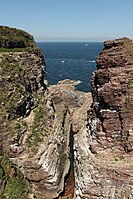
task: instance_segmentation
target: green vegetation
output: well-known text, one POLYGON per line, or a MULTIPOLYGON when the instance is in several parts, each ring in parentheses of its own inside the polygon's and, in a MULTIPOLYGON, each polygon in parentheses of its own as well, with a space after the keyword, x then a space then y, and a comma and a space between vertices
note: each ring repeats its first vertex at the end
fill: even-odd
POLYGON ((61 97, 57 96, 54 96, 52 99, 55 104, 57 104, 61 103, 62 99, 61 101, 61 97))
POLYGON ((36 83, 36 74, 29 73, 32 69, 32 64, 35 65, 40 59, 40 55, 41 51, 36 47, 33 37, 27 33, 23 31, 0 26, 0 199, 27 199, 31 188, 30 187, 20 170, 10 161, 9 157, 5 153, 13 155, 10 146, 13 141, 16 144, 20 144, 22 140, 21 139, 24 132, 29 130, 29 127, 24 119, 30 112, 32 108, 35 108, 34 115, 35 115, 34 122, 31 128, 31 134, 27 140, 28 145, 33 152, 36 152, 38 144, 42 141, 43 137, 47 135, 48 133, 46 122, 47 118, 47 114, 45 113, 46 107, 42 97, 38 97, 37 92, 38 88, 32 89, 36 83), (30 53, 34 53, 34 55, 30 57, 30 53), (15 53, 17 52, 23 52, 21 53, 15 53), (27 52, 29 53, 22 53, 27 52))
POLYGON ((39 48, 35 47, 26 47, 24 48, 0 48, 0 53, 14 52, 25 52, 34 53, 37 49, 38 52, 41 51, 39 48))
POLYGON ((120 161, 124 160, 124 157, 122 155, 118 155, 120 156, 115 157, 115 161, 120 161))
POLYGON ((26 199, 28 198, 28 194, 30 191, 30 187, 26 182, 23 175, 12 163, 9 159, 7 155, 1 153, 0 156, 0 178, 2 181, 4 187, 5 185, 5 189, 4 190, 0 189, 0 198, 4 199, 26 199))
POLYGON ((38 52, 39 54, 40 49, 37 47, 35 42, 33 36, 26 32, 25 31, 13 28, 11 28, 4 26, 0 26, 0 53, 13 52, 27 52, 31 53, 38 52))
POLYGON ((133 42, 131 40, 127 39, 125 39, 124 44, 125 47, 130 55, 129 61, 133 61, 133 42))
POLYGON ((26 187, 22 174, 18 172, 16 176, 15 177, 11 177, 7 183, 7 184, 5 188, 5 196, 10 199, 17 199, 19 198, 23 199, 27 198, 28 192, 26 189, 26 187))
MULTIPOLYGON (((47 136, 48 132, 47 128, 45 124, 47 119, 46 108, 45 101, 44 103, 44 98, 40 97, 35 93, 31 93, 30 91, 26 90, 26 85, 28 81, 24 68, 11 56, 4 54, 6 55, 2 56, 2 60, 0 63, 0 78, 2 79, 0 87, 0 94, 1 92, 0 99, 0 113, 1 115, 0 120, 1 126, 4 122, 7 116, 10 121, 10 123, 7 119, 7 122, 6 129, 2 128, 3 133, 5 132, 10 134, 12 136, 17 135, 17 136, 21 135, 21 133, 27 130, 27 126, 22 119, 14 120, 15 114, 20 114, 18 113, 17 112, 17 108, 29 98, 34 98, 34 106, 36 106, 35 111, 34 110, 35 117, 34 122, 32 128, 32 133, 29 137, 27 141, 28 145, 34 153, 35 152, 36 152, 38 144, 41 142, 44 136, 47 136)), ((26 111, 21 109, 21 113, 22 115, 22 111, 26 111)))
POLYGON ((26 32, 24 31, 13 28, 11 28, 4 26, 0 26, 0 48, 20 48, 31 47, 35 47, 35 40, 34 42, 33 36, 32 36, 26 32))
POLYGON ((1 92, 0 99, 0 105, 1 103, 0 109, 0 113, 10 114, 13 113, 17 106, 19 102, 22 97, 26 99, 30 93, 27 93, 25 89, 26 81, 25 72, 22 67, 22 66, 17 63, 13 58, 5 55, 3 59, 0 63, 0 77, 2 81, 1 80, 0 87, 0 94, 1 92), (2 105, 3 103, 3 107, 2 105))
POLYGON ((49 130, 47 126, 48 126, 47 123, 47 115, 46 106, 44 98, 38 97, 38 106, 35 108, 34 113, 34 122, 33 122, 31 131, 32 131, 31 135, 28 137, 27 142, 29 148, 31 148, 32 152, 35 153, 37 152, 38 146, 41 141, 42 141, 45 136, 49 136, 48 135, 49 130))
POLYGON ((130 88, 128 89, 133 88, 133 80, 129 79, 128 84, 128 88, 130 88))
POLYGON ((32 49, 29 47, 25 47, 27 48, 10 48, 12 49, 4 48, 0 48, 0 53, 7 52, 23 52, 30 51, 32 49))
POLYGON ((125 102, 128 103, 129 103, 129 96, 127 94, 125 97, 125 102))
POLYGON ((16 136, 20 137, 22 133, 26 131, 28 127, 27 123, 23 120, 19 118, 20 119, 10 121, 9 127, 10 129, 10 134, 11 136, 18 135, 16 136))

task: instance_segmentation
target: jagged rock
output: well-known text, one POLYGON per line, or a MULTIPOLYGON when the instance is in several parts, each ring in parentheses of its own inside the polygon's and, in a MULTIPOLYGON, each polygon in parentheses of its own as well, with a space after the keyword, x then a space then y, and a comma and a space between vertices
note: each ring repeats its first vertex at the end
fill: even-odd
POLYGON ((87 125, 88 131, 80 134, 76 134, 75 149, 75 165, 76 187, 75 198, 89 198, 94 199, 98 198, 103 199, 114 199, 112 198, 122 199, 133 198, 133 181, 132 177, 133 169, 132 165, 133 157, 132 159, 133 149, 133 78, 133 42, 126 38, 122 38, 114 41, 108 41, 104 43, 105 47, 97 59, 97 67, 98 69, 94 74, 92 78, 92 90, 93 102, 90 111, 88 111, 88 123, 87 125), (92 153, 92 149, 98 153, 92 153), (83 143, 80 142, 81 139, 83 143))

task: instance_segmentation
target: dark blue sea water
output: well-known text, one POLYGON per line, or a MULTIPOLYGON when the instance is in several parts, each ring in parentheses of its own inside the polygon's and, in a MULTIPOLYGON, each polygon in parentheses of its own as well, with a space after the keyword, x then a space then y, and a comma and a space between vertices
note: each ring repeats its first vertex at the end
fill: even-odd
POLYGON ((96 69, 96 65, 95 60, 98 54, 99 54, 103 47, 103 43, 101 42, 90 42, 86 43, 82 42, 40 42, 36 44, 43 50, 45 58, 47 71, 47 78, 49 85, 54 84, 55 84, 59 81, 65 79, 80 80, 81 82, 77 87, 78 90, 82 91, 87 92, 91 90, 90 79, 91 81, 92 72, 96 69))

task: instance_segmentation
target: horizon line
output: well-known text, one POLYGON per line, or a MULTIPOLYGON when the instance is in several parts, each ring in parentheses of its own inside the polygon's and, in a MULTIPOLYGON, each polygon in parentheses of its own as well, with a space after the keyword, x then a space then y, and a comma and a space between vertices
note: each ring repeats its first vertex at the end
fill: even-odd
POLYGON ((48 42, 46 43, 59 42, 64 42, 65 43, 70 42, 75 43, 73 42, 79 43, 77 42, 82 43, 102 43, 106 40, 102 41, 73 41, 69 40, 71 41, 67 40, 69 41, 63 40, 65 41, 61 40, 55 40, 47 41, 49 40, 45 41, 46 40, 42 41, 39 41, 35 40, 35 42, 39 43, 48 42))

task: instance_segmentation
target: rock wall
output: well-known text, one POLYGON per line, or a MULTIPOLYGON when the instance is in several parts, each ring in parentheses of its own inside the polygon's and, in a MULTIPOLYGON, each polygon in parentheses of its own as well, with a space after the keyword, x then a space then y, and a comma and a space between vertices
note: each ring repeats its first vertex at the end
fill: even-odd
POLYGON ((76 185, 75 198, 89 198, 94 199, 98 198, 103 199, 114 199, 112 198, 122 199, 133 198, 133 168, 132 164, 133 158, 133 96, 133 42, 126 38, 122 38, 114 41, 108 41, 104 43, 104 48, 97 59, 97 69, 92 78, 92 90, 93 102, 91 108, 88 112, 87 133, 86 131, 76 135, 75 146, 75 161, 76 185))
MULTIPOLYGON (((0 197, 16 199, 21 198, 42 198, 51 199, 57 197, 64 190, 64 179, 68 172, 70 167, 69 154, 70 128, 71 126, 69 112, 67 107, 59 102, 54 103, 44 82, 45 74, 45 61, 42 52, 36 46, 28 45, 28 43, 35 43, 27 33, 23 34, 24 33, 15 29, 6 28, 11 35, 16 35, 20 37, 23 35, 24 39, 27 40, 27 46, 15 45, 9 47, 8 45, 1 46, 0 51, 0 150, 0 197)), ((0 26, 0 30, 1 32, 6 29, 0 26)), ((13 43, 16 36, 15 38, 11 38, 13 43)), ((2 35, 5 39, 5 34, 2 35)), ((9 37, 8 33, 6 36, 9 37)))

